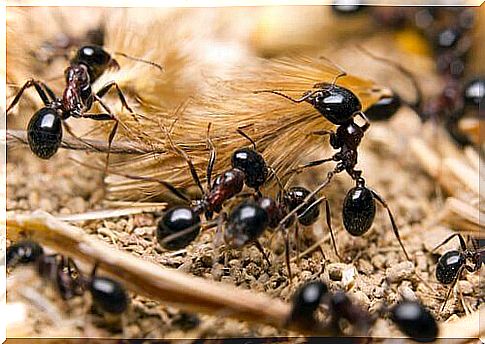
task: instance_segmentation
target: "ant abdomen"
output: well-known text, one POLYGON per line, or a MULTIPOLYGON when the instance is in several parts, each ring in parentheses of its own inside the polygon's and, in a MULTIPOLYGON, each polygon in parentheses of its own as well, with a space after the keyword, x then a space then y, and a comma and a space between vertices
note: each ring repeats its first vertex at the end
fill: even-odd
POLYGON ((184 248, 197 237, 200 231, 200 216, 192 208, 185 206, 177 206, 167 210, 157 224, 157 239, 160 245, 165 248, 171 250, 175 250, 184 248), (174 235, 188 229, 192 229, 176 237, 171 240, 164 241, 164 239, 171 235, 174 235))
MULTIPOLYGON (((291 188, 284 194, 284 201, 290 211, 294 209, 304 202, 306 198, 311 192, 304 187, 296 186, 291 188)), ((316 222, 320 214, 320 210, 318 205, 314 205, 310 208, 307 206, 302 208, 297 211, 298 222, 304 226, 309 226, 316 222)), ((308 200, 307 204, 311 205, 317 200, 314 196, 308 200)))
POLYGON ((342 213, 345 228, 352 236, 360 236, 366 233, 372 225, 375 217, 376 209, 375 201, 373 193, 367 188, 363 186, 357 186, 348 191, 344 201, 342 213))
POLYGON ((253 149, 246 148, 242 148, 236 150, 233 154, 231 159, 232 167, 240 170, 244 173, 245 177, 245 184, 249 187, 256 189, 262 186, 265 182, 267 178, 268 170, 266 163, 262 155, 253 149))
POLYGON ((224 234, 225 241, 230 247, 239 248, 247 244, 255 241, 264 231, 268 225, 268 215, 266 211, 256 203, 252 201, 248 201, 240 204, 233 209, 229 215, 224 234))
POLYGON ((94 276, 88 286, 92 296, 93 303, 104 312, 115 314, 121 314, 127 309, 129 300, 128 296, 123 286, 118 282, 107 277, 102 277, 94 276))
POLYGON ((35 113, 29 122, 27 131, 29 146, 34 154, 40 158, 45 159, 51 158, 57 151, 60 146, 62 138, 62 119, 55 109, 47 107, 44 107, 35 113))
POLYGON ((465 259, 459 251, 453 250, 447 252, 440 257, 437 264, 436 269, 436 277, 439 282, 445 284, 451 284, 455 279, 457 274, 460 269, 465 263, 465 259))

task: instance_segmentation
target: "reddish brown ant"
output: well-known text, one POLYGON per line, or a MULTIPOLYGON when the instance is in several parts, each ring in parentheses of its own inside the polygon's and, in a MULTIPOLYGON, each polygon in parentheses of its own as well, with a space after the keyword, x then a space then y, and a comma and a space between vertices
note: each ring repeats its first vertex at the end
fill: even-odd
MULTIPOLYGON (((7 114, 20 100, 24 91, 30 87, 34 87, 45 106, 36 112, 29 121, 27 132, 29 145, 33 153, 43 159, 49 159, 56 153, 61 143, 63 134, 62 125, 74 136, 65 121, 70 117, 79 118, 87 118, 98 121, 114 121, 115 123, 109 135, 108 145, 110 148, 120 122, 116 116, 101 99, 114 87, 122 104, 130 113, 134 115, 133 111, 126 101, 125 97, 117 83, 113 81, 109 82, 94 94, 92 87, 93 83, 109 68, 119 68, 118 62, 107 52, 101 46, 89 45, 80 48, 70 61, 70 65, 65 70, 66 87, 61 98, 57 97, 51 89, 42 81, 30 79, 22 86, 7 109, 7 114), (98 102, 106 112, 102 113, 88 113, 94 102, 98 102)), ((161 67, 152 62, 146 61, 119 53, 121 55, 134 60, 148 63, 162 69, 161 67)), ((109 159, 109 149, 108 151, 107 164, 109 159)))
MULTIPOLYGON (((344 171, 356 182, 356 186, 347 193, 344 203, 342 216, 345 228, 351 235, 360 236, 366 233, 372 225, 376 212, 375 199, 385 207, 388 213, 394 233, 408 261, 409 257, 401 241, 398 229, 388 205, 380 195, 365 186, 365 179, 361 176, 362 171, 354 169, 357 163, 358 153, 357 149, 364 135, 370 124, 362 110, 362 106, 360 101, 353 92, 341 86, 335 85, 338 78, 345 76, 345 72, 339 67, 341 73, 337 75, 332 83, 320 83, 313 86, 316 90, 306 92, 300 99, 294 99, 280 92, 270 90, 256 91, 256 93, 272 93, 286 98, 296 103, 307 102, 314 106, 319 113, 331 122, 338 126, 336 132, 325 130, 312 133, 319 135, 329 135, 331 147, 341 150, 329 158, 313 161, 298 167, 288 173, 299 172, 310 167, 318 166, 327 162, 334 161, 338 163, 333 170, 327 173, 327 177, 325 181, 305 198, 303 202, 288 213, 280 223, 278 228, 282 228, 287 220, 301 209, 306 206, 311 199, 330 182, 334 175, 344 171), (354 116, 360 116, 365 122, 361 127, 354 120, 354 116)), ((318 202, 327 198, 321 197, 318 202)), ((334 241, 335 252, 337 251, 334 241)))

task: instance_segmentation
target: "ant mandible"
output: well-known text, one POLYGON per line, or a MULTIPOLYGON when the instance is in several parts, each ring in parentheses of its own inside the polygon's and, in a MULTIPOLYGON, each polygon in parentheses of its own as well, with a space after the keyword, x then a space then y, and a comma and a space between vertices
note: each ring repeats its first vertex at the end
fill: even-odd
MULTIPOLYGON (((380 195, 365 186, 365 180, 362 176, 362 171, 355 169, 358 156, 358 148, 366 130, 371 126, 362 109, 361 102, 353 92, 341 86, 335 85, 338 79, 347 75, 339 66, 340 72, 334 79, 332 83, 318 83, 313 86, 316 90, 306 92, 300 99, 294 99, 278 91, 266 90, 258 91, 254 93, 273 93, 297 103, 305 101, 309 103, 322 115, 331 122, 338 126, 336 132, 327 130, 312 132, 318 135, 329 135, 331 147, 340 151, 331 157, 307 163, 289 171, 287 174, 298 172, 310 167, 318 166, 327 162, 334 161, 338 163, 333 170, 328 172, 326 180, 305 198, 304 202, 292 210, 280 223, 280 228, 296 212, 305 206, 309 200, 313 197, 329 183, 335 174, 345 171, 356 181, 356 186, 348 191, 344 203, 342 215, 345 229, 353 236, 361 236, 369 230, 374 220, 376 210, 375 199, 387 210, 394 233, 407 259, 410 260, 406 250, 400 238, 398 229, 388 205, 380 195), (361 117, 365 122, 361 127, 354 120, 355 115, 361 117)), ((318 201, 325 199, 325 197, 321 197, 318 201)))
POLYGON ((448 291, 440 311, 443 311, 444 308, 454 287, 459 279, 464 269, 470 272, 478 271, 485 262, 485 252, 482 248, 478 248, 474 241, 472 239, 473 249, 468 249, 465 241, 462 235, 457 233, 451 235, 432 250, 434 251, 448 242, 455 237, 458 237, 460 243, 461 251, 455 250, 448 251, 439 258, 436 268, 436 277, 439 282, 443 284, 450 284, 448 291), (466 265, 469 260, 474 266, 466 265))
MULTIPOLYGON (((100 46, 88 45, 80 48, 70 62, 64 73, 66 84, 62 97, 58 98, 51 89, 41 81, 33 79, 28 80, 21 88, 7 109, 7 113, 19 102, 25 90, 33 86, 45 105, 33 115, 29 122, 27 131, 29 146, 32 152, 41 159, 49 159, 56 153, 61 143, 63 134, 62 125, 64 125, 67 131, 73 135, 71 130, 65 121, 70 117, 79 118, 88 118, 93 120, 102 121, 110 120, 115 122, 108 139, 108 144, 110 148, 119 124, 118 118, 101 99, 114 87, 123 106, 134 116, 133 111, 126 101, 125 97, 118 84, 114 81, 110 81, 94 94, 92 87, 93 83, 109 68, 119 68, 118 62, 100 46), (107 113, 88 113, 95 101, 100 104, 107 113)), ((122 53, 116 53, 125 57, 138 61, 147 63, 161 69, 158 65, 152 62, 134 58, 122 53)), ((109 150, 107 159, 109 161, 109 150)))

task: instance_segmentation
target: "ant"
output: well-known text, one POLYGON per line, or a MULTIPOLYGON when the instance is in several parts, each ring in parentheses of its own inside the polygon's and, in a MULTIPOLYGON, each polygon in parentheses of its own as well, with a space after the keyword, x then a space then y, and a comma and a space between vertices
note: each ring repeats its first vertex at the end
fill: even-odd
MULTIPOLYGON (((70 117, 79 118, 87 118, 98 121, 114 121, 114 125, 109 135, 108 144, 110 148, 118 127, 119 119, 101 99, 114 87, 122 105, 134 116, 133 111, 126 101, 125 96, 116 82, 112 81, 104 85, 101 89, 94 93, 92 89, 93 83, 107 70, 111 68, 120 69, 118 62, 100 46, 92 45, 87 45, 80 48, 70 61, 70 65, 65 70, 66 87, 61 98, 57 97, 51 89, 42 81, 30 79, 23 85, 7 109, 7 113, 19 102, 25 90, 33 86, 45 105, 33 115, 29 122, 27 131, 29 145, 32 152, 41 159, 49 159, 56 153, 61 143, 63 134, 62 125, 64 125, 67 131, 74 136, 70 128, 65 121, 70 117), (88 113, 94 102, 98 102, 106 112, 102 113, 88 113)), ((116 53, 137 61, 143 62, 162 68, 156 64, 152 62, 130 57, 121 53, 116 53)), ((107 159, 109 161, 109 151, 107 159)))
POLYGON ((96 275, 96 264, 89 278, 84 277, 73 260, 71 258, 58 254, 46 255, 42 247, 38 243, 28 240, 15 243, 8 248, 6 253, 7 261, 7 267, 12 268, 20 264, 23 265, 32 263, 36 264, 37 271, 42 278, 52 281, 55 285, 62 299, 68 300, 74 297, 83 295, 86 289, 90 292, 94 303, 103 312, 115 314, 121 314, 127 309, 129 300, 126 291, 122 284, 110 278, 96 275))
MULTIPOLYGON (((334 330, 336 335, 342 335, 341 321, 345 320, 352 325, 355 332, 353 335, 361 335, 366 336, 378 317, 371 314, 356 304, 349 298, 345 292, 339 291, 333 293, 329 291, 327 285, 321 281, 309 281, 300 286, 293 296, 291 313, 288 319, 288 323, 298 323, 300 326, 311 329, 318 325, 315 315, 315 313, 322 303, 325 305, 328 311, 330 318, 327 326, 334 330)), ((396 324, 401 331, 412 339, 418 342, 431 342, 435 340, 438 334, 438 327, 436 321, 430 312, 419 302, 406 300, 388 309, 384 307, 378 311, 376 315, 388 312, 392 321, 396 324)))
MULTIPOLYGON (((259 189, 267 180, 269 168, 261 154, 257 152, 255 142, 245 134, 242 130, 238 129, 238 133, 245 137, 253 144, 253 148, 240 148, 233 152, 231 159, 232 168, 217 175, 211 184, 211 179, 213 167, 216 159, 216 152, 213 144, 209 136, 210 123, 207 132, 207 145, 210 152, 207 170, 207 186, 205 191, 192 162, 185 152, 178 147, 169 139, 172 147, 186 160, 195 183, 203 194, 202 199, 193 202, 191 206, 175 206, 165 212, 157 224, 157 238, 160 245, 171 250, 180 249, 186 246, 197 237, 200 231, 201 213, 205 214, 206 219, 211 220, 214 213, 221 213, 223 204, 240 193, 245 185, 255 190, 260 195, 259 189)), ((267 225, 267 214, 265 210, 253 203, 245 203, 234 209, 229 216, 225 233, 225 240, 231 247, 240 247, 250 241, 267 257, 257 239, 267 225)), ((213 224, 218 224, 218 234, 226 216, 223 212, 213 224)), ((191 202, 187 197, 171 186, 170 190, 187 202, 191 202)))
MULTIPOLYGON (((280 228, 288 218, 305 206, 309 200, 313 197, 329 183, 335 174, 345 171, 356 183, 355 187, 349 190, 345 198, 342 215, 345 229, 353 236, 361 236, 369 230, 373 222, 376 211, 375 201, 377 201, 387 210, 394 233, 407 259, 410 260, 405 248, 400 238, 398 229, 388 205, 381 195, 365 186, 365 180, 362 176, 362 171, 354 169, 357 163, 358 153, 357 149, 366 131, 370 127, 370 123, 362 110, 361 102, 353 92, 341 86, 336 85, 336 81, 341 77, 346 76, 346 72, 339 68, 342 72, 334 78, 333 83, 318 83, 313 86, 317 90, 305 92, 301 98, 295 99, 277 91, 267 90, 258 91, 254 93, 272 93, 283 97, 295 103, 308 102, 324 117, 338 127, 335 132, 327 130, 313 132, 312 134, 330 136, 330 144, 335 149, 340 149, 332 157, 311 162, 301 165, 287 173, 300 172, 307 168, 317 166, 334 160, 337 164, 333 170, 328 172, 326 180, 305 198, 303 202, 292 210, 280 223, 280 228), (365 122, 361 127, 354 120, 355 115, 361 117, 365 122)), ((325 200, 327 207, 327 220, 329 217, 329 207, 328 202, 324 196, 316 201, 325 200)), ((337 251, 334 240, 333 242, 336 253, 337 251)))
MULTIPOLYGON (((239 248, 251 243, 255 245, 269 263, 269 260, 258 240, 261 234, 268 228, 274 229, 288 212, 300 204, 310 192, 302 187, 291 187, 277 202, 271 198, 262 196, 259 189, 268 179, 269 170, 273 173, 283 191, 281 182, 273 170, 266 163, 261 154, 257 152, 256 143, 240 129, 236 131, 251 142, 253 148, 239 148, 232 155, 231 160, 232 168, 219 174, 211 186, 211 175, 216 155, 214 147, 209 137, 210 124, 207 139, 210 155, 207 171, 207 188, 204 190, 190 158, 171 141, 173 147, 187 162, 194 180, 204 196, 192 206, 177 206, 170 209, 162 216, 157 225, 157 237, 160 245, 172 250, 183 248, 196 238, 200 231, 200 214, 204 212, 207 219, 211 219, 214 212, 220 213, 224 202, 234 197, 241 192, 244 185, 256 190, 254 200, 245 200, 233 208, 227 217, 225 213, 221 213, 214 225, 218 225, 217 233, 221 233, 222 226, 225 220, 224 242, 233 248, 239 248)), ((307 208, 299 210, 297 214, 298 222, 304 226, 308 226, 315 222, 319 215, 319 208, 313 204, 307 208)), ((286 260, 290 274, 288 237, 286 239, 286 260)), ((287 227, 294 223, 291 219, 285 223, 287 227)))
POLYGON ((439 282, 443 284, 450 285, 447 294, 440 310, 442 312, 454 287, 459 279, 464 269, 470 272, 478 271, 485 262, 485 256, 483 248, 479 248, 476 242, 472 239, 473 249, 468 249, 465 241, 462 235, 457 233, 451 235, 440 244, 433 249, 433 252, 457 236, 460 242, 461 251, 455 250, 448 251, 439 258, 436 268, 436 277, 439 282), (469 260, 473 265, 466 265, 469 260))
POLYGON ((329 315, 329 319, 326 326, 333 330, 335 335, 343 335, 341 324, 343 319, 352 325, 353 331, 352 335, 366 335, 371 327, 373 320, 370 314, 352 301, 343 291, 338 291, 334 293, 330 292, 327 286, 324 282, 318 280, 307 282, 300 286, 294 294, 292 301, 292 307, 288 321, 290 323, 296 323, 303 327, 310 329, 316 327, 318 323, 315 314, 322 303, 328 311, 329 315))

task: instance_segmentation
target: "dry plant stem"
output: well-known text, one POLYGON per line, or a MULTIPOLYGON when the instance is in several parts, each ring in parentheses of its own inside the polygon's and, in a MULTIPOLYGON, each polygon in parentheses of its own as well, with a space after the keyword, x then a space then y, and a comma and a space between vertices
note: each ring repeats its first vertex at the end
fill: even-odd
POLYGON ((440 329, 440 339, 435 343, 443 344, 451 342, 443 338, 453 338, 453 344, 474 342, 471 340, 477 340, 485 336, 485 328, 481 322, 485 317, 485 308, 483 305, 479 310, 465 317, 456 320, 441 324, 440 329))
MULTIPOLYGON (((107 244, 84 233, 80 228, 69 225, 44 212, 38 211, 31 214, 24 214, 20 215, 10 214, 7 218, 7 234, 10 239, 17 240, 23 237, 27 237, 51 248, 58 252, 90 264, 99 263, 99 269, 114 276, 125 284, 129 289, 163 303, 191 312, 197 312, 213 315, 219 314, 260 324, 265 323, 280 328, 287 328, 287 320, 290 313, 290 305, 262 294, 236 288, 232 286, 205 280, 201 278, 191 276, 179 271, 162 267, 158 265, 133 256, 128 253, 114 249, 107 244)), ((297 327, 291 329, 304 333, 325 335, 329 334, 324 327, 308 329, 297 327)))
MULTIPOLYGON (((92 152, 107 153, 108 151, 113 154, 134 154, 157 153, 163 153, 167 151, 162 148, 158 150, 156 148, 128 142, 113 142, 110 149, 107 142, 100 140, 84 139, 81 141, 75 138, 69 136, 62 139, 61 148, 75 150, 87 151, 92 152)), ((23 130, 9 130, 6 131, 6 138, 7 146, 12 147, 18 145, 28 145, 27 132, 23 130)))

